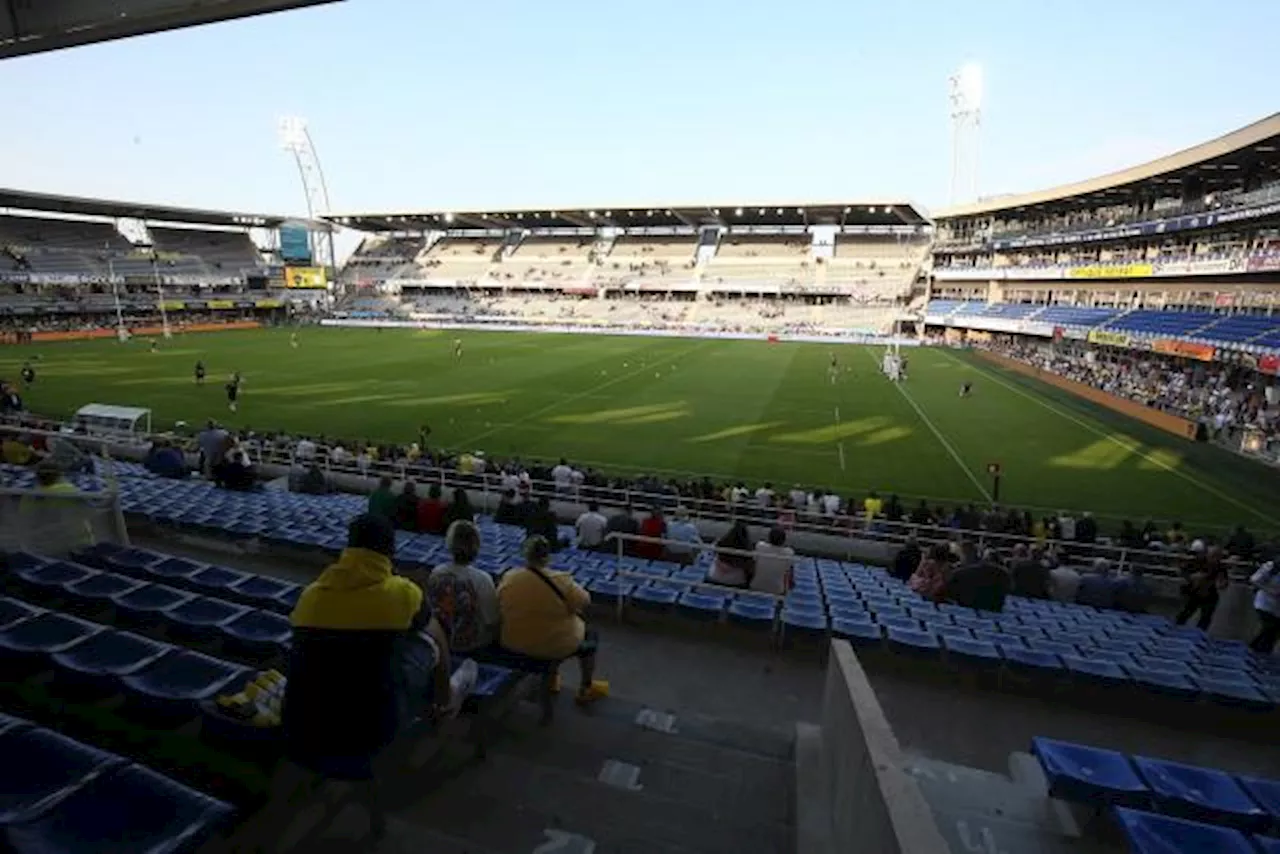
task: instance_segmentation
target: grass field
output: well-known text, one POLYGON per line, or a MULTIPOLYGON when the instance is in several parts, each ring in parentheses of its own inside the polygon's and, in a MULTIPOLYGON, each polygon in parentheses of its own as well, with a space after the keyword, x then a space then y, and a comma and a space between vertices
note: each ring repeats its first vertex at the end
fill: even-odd
POLYGON ((435 443, 445 447, 546 458, 567 456, 580 464, 630 474, 688 477, 696 475, 823 487, 854 495, 870 489, 947 501, 987 501, 991 492, 986 463, 1003 463, 1002 503, 1048 509, 1089 509, 1105 517, 1179 519, 1189 524, 1222 526, 1242 521, 1256 530, 1280 529, 1280 479, 1274 471, 1214 447, 1194 444, 1076 399, 1037 381, 974 361, 968 354, 938 349, 911 351, 909 383, 893 385, 877 371, 882 349, 844 345, 539 334, 462 333, 466 355, 454 363, 451 332, 308 329, 294 350, 285 331, 233 332, 178 337, 151 354, 145 342, 76 342, 0 349, 0 376, 16 379, 22 359, 37 356, 38 379, 25 397, 32 412, 65 416, 89 401, 152 407, 158 429, 214 417, 229 425, 401 442, 414 441, 419 423, 431 424, 435 443), (246 380, 239 414, 228 413, 222 386, 231 370, 242 371, 246 380), (191 369, 202 358, 211 372, 206 387, 195 387, 191 369), (837 352, 842 372, 834 385, 827 376, 831 352, 837 352), (964 378, 974 382, 973 397, 961 401, 956 390, 964 378))

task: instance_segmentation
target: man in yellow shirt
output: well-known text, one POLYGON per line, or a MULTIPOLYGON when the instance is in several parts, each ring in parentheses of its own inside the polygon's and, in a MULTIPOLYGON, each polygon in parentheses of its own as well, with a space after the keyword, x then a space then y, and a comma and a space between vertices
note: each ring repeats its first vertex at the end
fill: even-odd
POLYGON ((863 503, 864 510, 868 523, 882 514, 884 503, 875 491, 871 491, 863 503))
POLYGON ((588 630, 581 615, 590 602, 590 596, 568 573, 551 571, 546 568, 551 555, 549 543, 542 536, 534 536, 525 541, 524 551, 527 567, 509 570, 503 577, 498 589, 502 647, 511 652, 540 661, 559 661, 572 657, 578 658, 581 677, 580 686, 576 699, 580 704, 589 703, 606 695, 607 685, 593 680, 598 643, 595 632, 588 630))

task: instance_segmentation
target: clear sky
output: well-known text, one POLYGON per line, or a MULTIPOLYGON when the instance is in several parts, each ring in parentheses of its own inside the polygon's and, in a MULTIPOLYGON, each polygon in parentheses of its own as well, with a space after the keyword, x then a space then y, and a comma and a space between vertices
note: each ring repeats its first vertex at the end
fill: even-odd
POLYGON ((338 211, 781 200, 907 198, 936 209, 947 201, 949 160, 947 78, 967 60, 983 64, 986 82, 979 188, 981 194, 1031 190, 1119 168, 1202 141, 1280 110, 1277 67, 1278 0, 881 0, 645 0, 639 3, 592 0, 347 0, 338 4, 0 62, 0 186, 189 205, 289 213, 304 212, 297 174, 275 140, 277 117, 293 113, 308 118, 338 211))

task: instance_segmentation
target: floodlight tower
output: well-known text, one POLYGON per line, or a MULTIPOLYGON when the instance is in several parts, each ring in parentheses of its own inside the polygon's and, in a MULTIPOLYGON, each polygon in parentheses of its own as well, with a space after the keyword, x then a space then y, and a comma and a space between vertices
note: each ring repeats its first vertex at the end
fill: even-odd
POLYGON ((975 62, 966 62, 949 80, 949 97, 952 141, 952 153, 950 196, 951 204, 975 199, 977 195, 978 160, 982 110, 983 84, 982 66, 975 62))
MULTIPOLYGON (((320 213, 328 213, 331 208, 325 177, 305 119, 294 116, 280 118, 278 125, 278 138, 282 149, 293 155, 304 193, 308 218, 313 219, 320 213)), ((325 239, 317 239, 313 232, 311 238, 313 259, 318 264, 332 269, 335 262, 332 225, 325 239)))

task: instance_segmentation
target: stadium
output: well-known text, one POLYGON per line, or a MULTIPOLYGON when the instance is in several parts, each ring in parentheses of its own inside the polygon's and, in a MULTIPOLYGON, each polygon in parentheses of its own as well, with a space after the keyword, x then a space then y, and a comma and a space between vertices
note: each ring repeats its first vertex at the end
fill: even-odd
MULTIPOLYGON (((0 851, 497 851, 1223 852, 1279 851, 1280 577, 1280 134, 1280 112, 1180 151, 1073 184, 931 208, 900 197, 729 199, 345 211, 332 207, 310 136, 298 119, 281 124, 309 201, 305 215, 183 206, 18 189, 0 194, 0 756, 0 851)), ((0 2, 1 60, 326 3, 142 3, 118 19, 72 1, 49 13, 0 2)))

